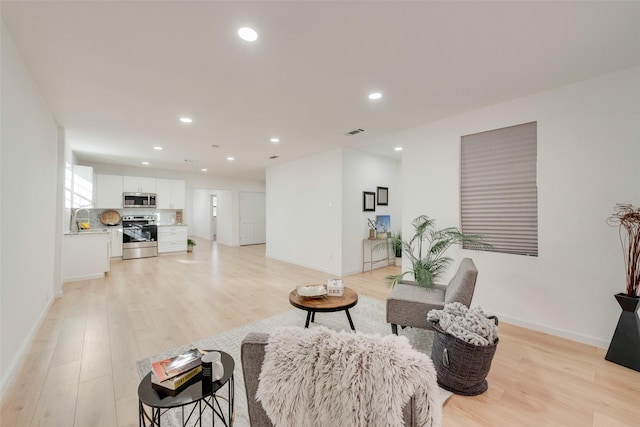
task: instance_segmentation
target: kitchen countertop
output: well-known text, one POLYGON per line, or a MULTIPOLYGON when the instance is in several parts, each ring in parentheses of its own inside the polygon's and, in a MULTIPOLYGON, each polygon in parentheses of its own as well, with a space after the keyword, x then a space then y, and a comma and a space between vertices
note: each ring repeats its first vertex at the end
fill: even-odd
POLYGON ((110 229, 106 228, 102 228, 98 229, 94 229, 75 231, 69 231, 64 233, 64 235, 75 235, 96 234, 102 234, 110 232, 110 229))
POLYGON ((161 227, 175 227, 188 226, 188 224, 184 224, 185 223, 181 224, 159 224, 156 226, 161 227))

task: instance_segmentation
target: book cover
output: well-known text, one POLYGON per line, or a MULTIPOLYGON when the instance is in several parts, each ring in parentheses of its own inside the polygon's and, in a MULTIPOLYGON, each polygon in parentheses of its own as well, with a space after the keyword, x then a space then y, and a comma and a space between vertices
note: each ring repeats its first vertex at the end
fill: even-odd
POLYGON ((201 364, 201 358, 203 354, 195 348, 193 348, 186 352, 176 356, 152 363, 152 370, 158 379, 160 381, 164 381, 170 378, 177 376, 190 370, 201 364))
POLYGON ((200 365, 184 373, 172 378, 168 379, 164 381, 160 381, 155 374, 152 373, 151 378, 152 386, 155 388, 160 387, 160 389, 166 389, 174 391, 178 389, 182 386, 190 382, 190 380, 196 377, 200 374, 202 370, 202 366, 200 365))

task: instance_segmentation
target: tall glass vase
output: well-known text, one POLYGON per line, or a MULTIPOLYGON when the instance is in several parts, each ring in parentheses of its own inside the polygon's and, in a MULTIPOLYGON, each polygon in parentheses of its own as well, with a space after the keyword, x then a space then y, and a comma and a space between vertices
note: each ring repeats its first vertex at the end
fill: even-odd
POLYGON ((640 372, 640 319, 637 312, 640 305, 640 297, 630 297, 623 293, 615 294, 615 297, 623 311, 621 314, 605 359, 615 363, 640 372))

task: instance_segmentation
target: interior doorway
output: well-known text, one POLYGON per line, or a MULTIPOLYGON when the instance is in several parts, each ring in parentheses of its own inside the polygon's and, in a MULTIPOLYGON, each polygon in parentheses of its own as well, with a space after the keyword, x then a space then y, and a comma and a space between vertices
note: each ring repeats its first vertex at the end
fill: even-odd
POLYGON ((211 237, 212 242, 217 240, 217 194, 212 192, 211 197, 210 208, 211 206, 210 214, 210 218, 211 222, 210 227, 211 237))
POLYGON ((251 192, 240 192, 239 196, 240 238, 239 244, 243 245, 262 244, 266 243, 266 210, 265 193, 251 192))

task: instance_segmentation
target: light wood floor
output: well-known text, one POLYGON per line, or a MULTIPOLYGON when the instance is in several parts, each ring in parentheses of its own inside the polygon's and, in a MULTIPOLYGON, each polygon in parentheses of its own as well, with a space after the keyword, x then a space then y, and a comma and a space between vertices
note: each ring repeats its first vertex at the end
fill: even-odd
MULTIPOLYGON (((24 365, 2 403, 1 425, 5 427, 38 426, 137 426, 137 376, 136 361, 174 347, 291 309, 286 295, 298 284, 326 282, 330 275, 264 258, 264 245, 236 248, 219 246, 199 239, 194 253, 164 256, 157 258, 113 262, 107 278, 66 284, 63 297, 55 301, 27 355, 24 365)), ((489 377, 489 391, 477 397, 452 396, 444 410, 444 426, 640 426, 640 373, 606 362, 603 350, 503 323, 500 327, 500 340, 489 377)), ((346 284, 363 294, 384 300, 389 290, 383 285, 383 277, 398 268, 390 267, 344 278, 346 284)))

